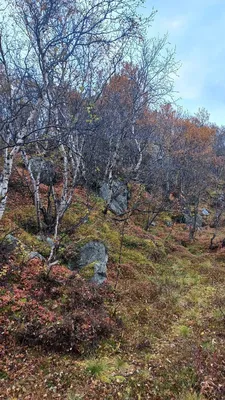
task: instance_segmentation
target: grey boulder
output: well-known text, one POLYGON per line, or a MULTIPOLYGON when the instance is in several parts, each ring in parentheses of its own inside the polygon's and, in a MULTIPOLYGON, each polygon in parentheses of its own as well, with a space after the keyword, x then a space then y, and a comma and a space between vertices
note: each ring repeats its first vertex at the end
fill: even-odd
POLYGON ((9 235, 6 235, 3 241, 3 246, 5 250, 5 252, 10 253, 14 251, 18 246, 19 244, 19 240, 11 234, 7 234, 9 235))
POLYGON ((79 252, 78 263, 78 267, 81 271, 86 267, 93 266, 93 276, 90 275, 91 281, 99 285, 105 281, 107 277, 107 268, 108 256, 106 248, 104 244, 99 241, 95 240, 89 242, 82 246, 79 252))
POLYGON ((33 259, 37 258, 42 261, 46 260, 45 259, 40 253, 33 251, 29 253, 28 256, 28 261, 29 261, 33 259))
MULTIPOLYGON (((193 225, 194 223, 195 217, 191 215, 188 213, 184 213, 183 218, 184 216, 184 222, 188 225, 193 225)), ((196 226, 197 228, 201 228, 203 224, 203 220, 201 216, 201 215, 198 214, 196 217, 196 226)))
POLYGON ((54 247, 55 243, 54 244, 54 240, 49 237, 46 238, 46 242, 50 247, 54 247))
MULTIPOLYGON (((114 181, 112 185, 112 195, 111 200, 109 206, 110 210, 116 214, 116 215, 120 215, 124 214, 127 210, 128 206, 129 192, 127 185, 119 181, 114 181)), ((103 182, 100 187, 99 192, 100 197, 101 197, 106 201, 110 200, 109 199, 110 193, 109 184, 105 182, 103 182)))
POLYGON ((53 239, 49 237, 47 237, 43 235, 37 235, 36 238, 40 241, 44 242, 50 247, 54 247, 55 244, 53 239))
POLYGON ((48 186, 52 185, 55 183, 56 179, 56 175, 53 163, 52 162, 41 157, 36 157, 29 160, 29 168, 31 171, 35 179, 37 179, 37 178, 40 173, 40 183, 44 184, 48 186))

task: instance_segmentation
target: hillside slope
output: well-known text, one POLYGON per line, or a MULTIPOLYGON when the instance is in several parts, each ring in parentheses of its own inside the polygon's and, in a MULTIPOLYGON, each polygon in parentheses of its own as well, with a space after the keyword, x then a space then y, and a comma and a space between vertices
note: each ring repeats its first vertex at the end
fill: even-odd
MULTIPOLYGON (((52 268, 50 275, 46 277, 46 263, 38 258, 27 260, 27 254, 33 250, 48 258, 50 246, 41 240, 35 230, 35 211, 29 196, 14 180, 11 186, 7 212, 2 222, 1 233, 2 259, 0 277, 1 324, 0 359, 0 399, 24 399, 107 400, 113 399, 148 400, 194 400, 201 399, 220 400, 225 399, 225 310, 224 306, 225 252, 223 248, 209 252, 209 243, 213 232, 208 223, 197 235, 195 241, 189 242, 187 227, 183 224, 167 226, 164 219, 160 217, 147 233, 144 229, 144 215, 133 214, 129 219, 116 218, 112 213, 103 214, 104 202, 91 193, 89 201, 91 205, 87 222, 78 224, 85 212, 85 189, 78 188, 72 205, 65 217, 62 228, 63 235, 59 248, 59 263, 52 268), (67 267, 67 262, 80 244, 93 239, 101 240, 107 246, 109 255, 107 282, 99 288, 88 282, 86 273, 71 272, 67 267), (19 241, 14 251, 3 243, 6 234, 13 234, 19 241)), ((217 240, 222 240, 225 236, 224 226, 217 240)))

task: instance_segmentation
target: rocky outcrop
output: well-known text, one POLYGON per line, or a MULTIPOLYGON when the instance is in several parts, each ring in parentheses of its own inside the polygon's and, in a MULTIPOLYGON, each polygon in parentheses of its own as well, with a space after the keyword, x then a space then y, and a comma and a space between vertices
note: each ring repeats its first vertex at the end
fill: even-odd
POLYGON ((45 259, 41 254, 35 251, 30 252, 26 245, 25 245, 18 239, 11 234, 8 234, 4 239, 1 244, 1 249, 5 254, 9 254, 13 253, 16 249, 19 249, 22 253, 26 261, 29 261, 35 258, 37 258, 41 260, 42 261, 46 260, 45 259))
MULTIPOLYGON (((195 217, 193 215, 184 213, 184 223, 186 223, 186 225, 193 225, 195 220, 195 217)), ((203 220, 201 215, 198 214, 196 217, 196 223, 195 221, 196 227, 197 228, 201 228, 203 224, 203 220)))
MULTIPOLYGON (((191 212, 187 210, 183 213, 178 215, 172 216, 172 220, 177 223, 184 223, 189 226, 194 224, 195 217, 190 213, 191 212)), ((196 228, 201 228, 203 225, 203 219, 201 215, 199 213, 196 217, 196 228)))
POLYGON ((44 236, 45 235, 37 235, 36 238, 40 241, 45 242, 49 247, 53 247, 54 245, 54 240, 52 238, 44 236))
POLYGON ((49 186, 55 183, 56 179, 56 173, 52 161, 46 160, 40 157, 36 157, 29 160, 29 168, 31 171, 35 179, 37 179, 38 175, 39 173, 40 175, 40 183, 49 186))
MULTIPOLYGON (((114 181, 112 187, 112 193, 111 200, 109 204, 109 209, 117 215, 121 215, 125 213, 127 211, 128 205, 129 195, 129 191, 127 185, 122 182, 118 181, 114 181)), ((102 197, 105 201, 109 202, 110 191, 108 183, 104 182, 103 182, 100 187, 99 192, 100 197, 102 197)))
POLYGON ((3 259, 7 257, 7 256, 15 251, 19 245, 19 243, 18 239, 13 236, 12 234, 9 234, 0 240, 0 259, 3 258, 3 259))
POLYGON ((107 274, 107 266, 108 256, 107 251, 105 246, 101 241, 94 240, 87 243, 80 248, 77 263, 78 267, 84 275, 87 274, 86 276, 93 282, 97 284, 102 284, 106 280, 107 274))
POLYGON ((7 248, 8 252, 12 252, 17 248, 19 244, 19 240, 11 234, 9 234, 6 236, 4 241, 7 248))

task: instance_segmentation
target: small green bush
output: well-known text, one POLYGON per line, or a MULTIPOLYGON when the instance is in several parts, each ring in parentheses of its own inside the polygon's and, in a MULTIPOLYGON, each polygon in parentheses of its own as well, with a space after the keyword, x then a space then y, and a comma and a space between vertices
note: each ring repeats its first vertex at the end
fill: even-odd
POLYGON ((103 372, 107 370, 107 363, 103 360, 96 360, 98 359, 89 361, 86 367, 86 372, 91 375, 95 377, 100 377, 103 373, 103 372))

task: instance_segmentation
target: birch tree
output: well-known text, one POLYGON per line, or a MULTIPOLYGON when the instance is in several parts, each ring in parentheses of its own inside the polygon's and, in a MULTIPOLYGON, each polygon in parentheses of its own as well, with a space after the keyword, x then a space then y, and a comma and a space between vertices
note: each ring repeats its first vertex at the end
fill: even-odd
POLYGON ((16 74, 12 64, 12 54, 6 43, 3 42, 2 36, 0 33, 0 73, 1 85, 0 100, 1 104, 0 121, 0 148, 3 158, 3 165, 0 174, 0 220, 4 215, 7 199, 9 181, 12 171, 13 161, 21 146, 32 141, 32 137, 33 129, 42 105, 43 99, 40 97, 31 101, 27 98, 24 92, 26 70, 20 71, 22 74, 16 74))
MULTIPOLYGON (((29 98, 31 110, 21 131, 16 134, 11 123, 9 135, 9 124, 4 125, 4 129, 7 133, 4 137, 5 144, 4 153, 5 160, 1 177, 0 195, 1 207, 0 219, 4 212, 7 198, 8 184, 12 169, 13 158, 21 146, 26 144, 27 137, 32 135, 32 140, 39 140, 41 131, 48 134, 53 132, 52 122, 57 120, 57 98, 59 91, 66 83, 89 97, 97 96, 99 89, 107 80, 123 57, 124 53, 133 40, 140 40, 144 31, 147 21, 138 16, 136 11, 141 2, 134 0, 130 2, 125 0, 81 1, 73 4, 66 0, 9 0, 8 4, 12 8, 3 24, 11 25, 11 30, 5 37, 7 50, 5 54, 1 47, 1 63, 5 69, 7 80, 13 73, 16 77, 16 87, 21 93, 22 83, 26 77, 35 86, 35 92, 33 98, 29 98), (38 116, 40 110, 44 114, 44 119, 38 116), (36 125, 35 129, 30 129, 30 125, 36 125), (48 131, 43 127, 48 126, 48 131)), ((19 101, 10 88, 9 103, 14 99, 14 105, 19 101)), ((153 12, 147 20, 152 20, 153 12)), ((59 136, 59 126, 55 132, 59 136)))
POLYGON ((104 180, 108 183, 109 193, 105 211, 106 213, 113 194, 112 191, 113 179, 116 175, 116 169, 118 169, 118 165, 123 163, 124 155, 124 145, 132 143, 133 156, 129 165, 125 165, 127 180, 137 178, 143 161, 144 152, 149 141, 152 129, 148 129, 148 134, 143 134, 143 130, 140 129, 140 121, 144 119, 144 114, 150 114, 153 109, 173 98, 173 80, 179 66, 175 59, 175 50, 169 47, 166 36, 162 38, 154 38, 149 41, 144 40, 138 50, 134 54, 131 51, 130 62, 123 63, 122 67, 117 75, 113 76, 103 93, 102 100, 100 107, 103 111, 103 136, 108 137, 108 142, 109 146, 107 160, 104 173, 104 180))

